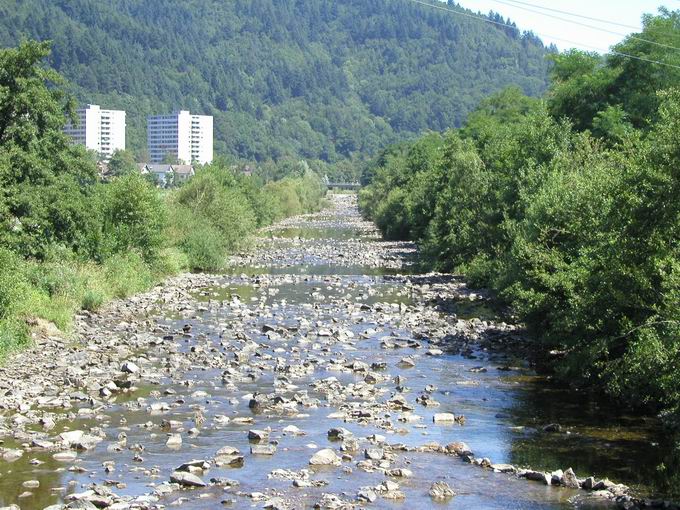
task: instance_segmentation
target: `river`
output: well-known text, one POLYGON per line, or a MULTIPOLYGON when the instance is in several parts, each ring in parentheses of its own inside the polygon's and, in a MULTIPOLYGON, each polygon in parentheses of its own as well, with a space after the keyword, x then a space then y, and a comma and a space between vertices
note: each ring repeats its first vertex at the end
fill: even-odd
POLYGON ((572 468, 578 477, 607 478, 630 486, 633 494, 676 497, 677 455, 663 437, 655 420, 630 416, 588 395, 558 387, 533 373, 519 354, 521 334, 487 297, 451 275, 419 274, 414 265, 415 246, 381 241, 374 227, 360 218, 353 195, 330 195, 330 208, 319 213, 290 219, 264 230, 252 251, 233 257, 230 270, 220 275, 183 275, 144 295, 109 306, 99 314, 79 316, 75 339, 46 338, 31 350, 16 357, 2 370, 0 490, 0 506, 18 505, 22 509, 38 509, 70 503, 72 508, 158 508, 171 505, 189 509, 236 508, 440 508, 529 509, 610 508, 614 503, 603 494, 519 478, 517 469, 549 471, 572 468), (167 483, 181 465, 180 473, 192 474, 205 486, 188 489, 167 483), (434 482, 445 482, 457 495, 436 500, 429 493, 434 482), (463 442, 475 455, 456 455, 444 445, 463 442), (310 459, 321 450, 332 465, 310 465, 310 459), (433 420, 440 412, 455 415, 455 422, 433 420))

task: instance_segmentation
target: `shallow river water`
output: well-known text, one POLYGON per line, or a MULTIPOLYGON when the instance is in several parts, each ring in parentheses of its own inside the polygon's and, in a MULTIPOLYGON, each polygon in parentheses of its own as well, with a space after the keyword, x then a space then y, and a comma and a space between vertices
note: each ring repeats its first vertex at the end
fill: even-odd
MULTIPOLYGON (((550 486, 478 466, 430 446, 464 441, 477 459, 544 471, 572 468, 579 477, 607 478, 631 486, 636 494, 672 495, 672 448, 661 441, 656 422, 628 416, 585 395, 554 386, 534 374, 511 349, 492 349, 483 340, 490 330, 500 339, 520 334, 504 322, 490 303, 452 276, 419 275, 411 265, 414 249, 409 243, 382 243, 372 226, 360 220, 353 196, 333 196, 331 210, 290 220, 265 231, 253 252, 234 258, 232 267, 223 275, 195 275, 189 288, 169 296, 156 289, 134 329, 128 321, 111 333, 122 343, 127 335, 147 338, 144 348, 121 349, 118 344, 107 366, 118 366, 127 359, 139 370, 121 370, 109 378, 130 380, 131 389, 108 394, 99 387, 71 388, 49 393, 61 399, 49 412, 56 426, 43 428, 25 407, 4 413, 3 452, 23 452, 0 461, 0 505, 36 509, 82 500, 73 507, 86 508, 87 490, 104 493, 98 507, 131 508, 311 508, 323 501, 330 508, 500 508, 527 509, 608 508, 612 505, 582 490, 550 486), (194 472, 207 486, 180 490, 167 483, 177 467, 191 460, 206 460, 211 468, 194 472), (60 432, 81 430, 100 438, 94 447, 77 449, 75 457, 57 461, 54 454, 64 451, 60 432), (244 458, 241 467, 218 466, 217 451, 227 446, 237 449, 244 458), (308 464, 315 451, 330 448, 340 457, 338 465, 318 466, 308 464), (436 481, 445 481, 457 494, 451 498, 435 500, 427 492, 436 481), (464 329, 463 340, 434 339, 450 325, 464 329), (465 416, 464 423, 434 423, 435 412, 465 416), (329 439, 329 429, 342 427, 355 444, 329 439), (433 305, 438 286, 455 290, 455 300, 441 295, 433 305), (250 429, 269 433, 261 442, 249 440, 250 429), (378 496, 373 502, 356 499, 362 490, 378 496), (26 425, 11 427, 17 414, 28 416, 26 425), (386 471, 407 468, 411 476, 394 476, 386 471), (180 436, 182 445, 168 446, 168 438, 180 436), (560 424, 560 432, 543 431, 548 424, 560 424), (367 459, 366 449, 378 450, 378 459, 367 459)), ((83 378, 102 367, 86 360, 78 370, 83 378)), ((78 346, 63 354, 79 361, 78 346)), ((96 324, 97 318, 85 317, 82 324, 96 324)), ((115 310, 106 320, 115 325, 115 310)))

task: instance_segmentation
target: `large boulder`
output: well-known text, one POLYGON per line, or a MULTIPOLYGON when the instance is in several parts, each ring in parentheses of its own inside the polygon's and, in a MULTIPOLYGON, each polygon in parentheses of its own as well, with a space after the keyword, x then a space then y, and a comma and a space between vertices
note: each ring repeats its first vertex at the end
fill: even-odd
POLYGON ((330 465, 337 466, 341 465, 341 458, 337 455, 333 449, 323 449, 318 451, 310 458, 309 463, 311 465, 319 466, 330 465))
POLYGON ((441 500, 450 498, 456 495, 456 494, 453 490, 447 483, 442 481, 439 481, 432 484, 429 491, 429 495, 436 500, 441 500))
POLYGON ((201 478, 194 474, 188 472, 180 471, 174 471, 170 476, 170 481, 178 484, 183 487, 192 488, 204 487, 207 485, 201 478))

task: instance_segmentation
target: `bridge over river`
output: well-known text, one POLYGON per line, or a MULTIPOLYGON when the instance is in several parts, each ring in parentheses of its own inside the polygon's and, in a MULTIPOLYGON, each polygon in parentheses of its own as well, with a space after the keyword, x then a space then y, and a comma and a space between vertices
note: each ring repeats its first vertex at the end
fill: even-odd
POLYGON ((324 184, 330 189, 347 190, 358 190, 362 185, 358 182, 331 182, 327 175, 324 175, 323 180, 324 184))

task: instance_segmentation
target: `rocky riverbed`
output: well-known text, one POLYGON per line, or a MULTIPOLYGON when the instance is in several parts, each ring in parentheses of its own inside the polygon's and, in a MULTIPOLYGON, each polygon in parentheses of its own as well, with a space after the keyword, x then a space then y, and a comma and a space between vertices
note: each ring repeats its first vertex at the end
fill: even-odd
POLYGON ((629 488, 560 464, 541 469, 513 462, 509 436, 541 433, 568 440, 569 431, 554 423, 538 423, 530 430, 508 424, 505 414, 523 381, 533 376, 518 354, 523 343, 518 327, 499 318, 488 297, 451 275, 413 273, 414 245, 380 241, 373 225, 360 219, 353 195, 332 195, 330 209, 316 214, 292 218, 262 232, 252 251, 233 257, 231 271, 221 275, 190 274, 176 277, 150 292, 77 317, 75 334, 67 338, 43 323, 36 327, 35 346, 11 358, 0 371, 0 505, 24 509, 60 508, 157 509, 177 506, 191 509, 236 508, 433 508, 594 508, 652 506, 660 502, 637 499, 629 488))

